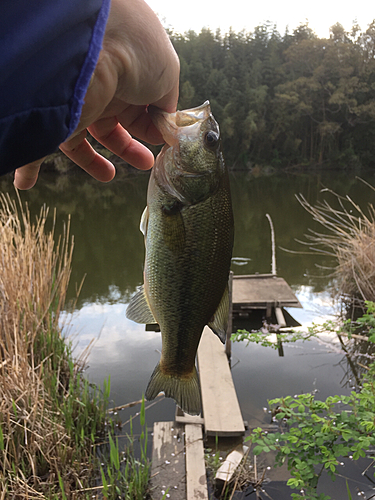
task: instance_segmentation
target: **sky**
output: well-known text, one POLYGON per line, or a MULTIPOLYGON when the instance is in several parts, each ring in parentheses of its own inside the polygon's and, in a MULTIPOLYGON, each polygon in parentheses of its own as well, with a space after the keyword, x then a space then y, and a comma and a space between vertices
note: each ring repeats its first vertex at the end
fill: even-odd
POLYGON ((340 2, 336 0, 283 0, 250 0, 145 0, 158 15, 164 26, 171 28, 178 33, 183 33, 191 29, 199 33, 203 27, 209 28, 213 31, 220 27, 224 34, 231 26, 236 33, 244 29, 248 32, 252 32, 254 28, 268 21, 276 25, 277 31, 283 36, 288 25, 290 33, 302 23, 308 22, 309 26, 320 38, 329 37, 329 27, 338 22, 349 32, 355 19, 364 32, 375 17, 375 9, 371 8, 372 3, 367 0, 346 1, 340 2))

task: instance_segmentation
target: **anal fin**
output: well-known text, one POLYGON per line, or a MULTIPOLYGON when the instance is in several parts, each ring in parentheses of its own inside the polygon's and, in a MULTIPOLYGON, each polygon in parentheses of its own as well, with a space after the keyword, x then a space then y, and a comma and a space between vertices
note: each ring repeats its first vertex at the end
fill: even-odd
POLYGON ((126 312, 126 317, 138 323, 150 324, 151 323, 157 323, 149 306, 146 295, 144 289, 143 284, 136 293, 131 299, 126 312))

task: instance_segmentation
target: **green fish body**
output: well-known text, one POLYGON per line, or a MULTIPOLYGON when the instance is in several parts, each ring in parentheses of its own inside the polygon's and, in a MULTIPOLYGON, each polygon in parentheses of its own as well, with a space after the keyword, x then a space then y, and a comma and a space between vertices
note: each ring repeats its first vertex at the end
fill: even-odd
POLYGON ((127 310, 127 317, 138 322, 158 322, 162 337, 162 351, 161 358, 152 375, 145 394, 147 400, 153 399, 162 391, 168 397, 172 397, 185 412, 198 415, 201 410, 201 397, 195 363, 196 353, 203 329, 207 324, 225 343, 229 307, 228 282, 233 242, 233 218, 228 174, 221 151, 219 128, 212 115, 208 101, 199 107, 170 114, 159 111, 153 111, 153 120, 167 142, 156 159, 150 178, 147 196, 147 206, 141 220, 141 229, 145 237, 146 252, 144 274, 144 285, 132 299, 127 310))

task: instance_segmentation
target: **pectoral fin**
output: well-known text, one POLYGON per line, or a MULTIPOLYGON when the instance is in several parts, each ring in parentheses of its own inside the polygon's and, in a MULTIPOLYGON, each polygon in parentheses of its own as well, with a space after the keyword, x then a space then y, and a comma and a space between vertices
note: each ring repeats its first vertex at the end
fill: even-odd
POLYGON ((142 214, 140 224, 140 230, 146 238, 147 235, 147 233, 149 214, 148 207, 146 206, 142 214))
POLYGON ((229 291, 227 286, 217 309, 212 320, 208 324, 212 331, 218 336, 222 343, 225 343, 226 339, 226 335, 228 326, 229 306, 229 291))
POLYGON ((157 323, 149 306, 146 295, 144 290, 144 286, 142 285, 135 295, 131 298, 130 302, 126 311, 126 317, 138 323, 143 323, 148 324, 153 323, 157 323))

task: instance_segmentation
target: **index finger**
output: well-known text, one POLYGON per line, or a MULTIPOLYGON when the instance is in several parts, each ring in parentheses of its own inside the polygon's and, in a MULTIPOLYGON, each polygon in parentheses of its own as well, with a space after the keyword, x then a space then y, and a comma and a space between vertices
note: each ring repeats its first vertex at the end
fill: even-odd
POLYGON ((179 93, 179 88, 178 84, 172 88, 169 93, 168 93, 156 102, 150 103, 154 106, 159 108, 169 113, 173 113, 176 112, 177 108, 178 99, 179 93))

